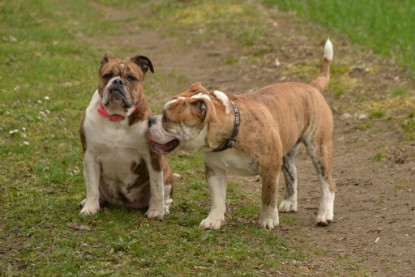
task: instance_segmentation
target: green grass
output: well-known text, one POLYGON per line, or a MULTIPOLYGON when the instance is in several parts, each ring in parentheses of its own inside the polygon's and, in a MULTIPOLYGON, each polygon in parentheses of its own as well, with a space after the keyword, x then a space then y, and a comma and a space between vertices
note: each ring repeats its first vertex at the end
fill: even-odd
MULTIPOLYGON (((0 153, 1 157, 0 166, 0 275, 46 276, 137 275, 187 275, 252 276, 282 272, 288 275, 309 274, 308 261, 311 252, 308 247, 287 241, 279 230, 267 231, 258 228, 255 224, 258 218, 260 192, 252 194, 240 192, 241 184, 229 182, 227 222, 220 231, 206 231, 199 229, 198 224, 207 214, 210 203, 204 175, 203 161, 200 154, 172 155, 168 157, 170 165, 185 178, 176 185, 171 213, 162 221, 145 219, 144 211, 138 211, 112 206, 104 208, 96 216, 80 217, 78 204, 85 195, 78 127, 83 113, 97 84, 97 68, 102 55, 107 51, 122 57, 141 52, 140 45, 117 44, 116 38, 135 34, 127 26, 134 26, 140 29, 157 29, 180 38, 178 47, 199 47, 214 39, 225 40, 236 49, 225 58, 224 63, 237 64, 241 55, 253 60, 260 60, 272 50, 266 28, 271 23, 260 1, 245 3, 233 0, 213 1, 125 1, 103 0, 91 2, 78 0, 68 1, 45 0, 33 1, 0 2, 0 54, 4 61, 0 65, 0 153), (112 11, 120 12, 122 16, 110 17, 112 11)), ((162 102, 194 81, 177 71, 161 72, 155 64, 157 73, 146 78, 146 93, 154 112, 159 112, 162 102)), ((334 82, 338 96, 357 86, 345 75, 344 81, 334 82), (340 82, 349 84, 346 90, 340 82)), ((303 78, 315 73, 315 68, 304 66, 299 69, 289 69, 303 78)), ((297 223, 295 215, 280 215, 281 224, 292 225, 297 223)), ((407 91, 398 88, 390 90, 391 98, 407 97, 407 91)), ((323 259, 327 252, 319 251, 318 255, 323 259)), ((407 123, 406 128, 410 129, 414 126, 407 123)))
MULTIPOLYGON (((415 43, 414 36, 415 22, 413 18, 415 11, 415 0, 405 0, 398 3, 385 0, 375 0, 363 1, 353 0, 349 1, 329 0, 308 1, 304 0, 295 1, 281 0, 268 0, 264 1, 286 10, 294 11, 301 17, 316 22, 332 32, 331 37, 346 37, 356 44, 371 49, 375 52, 387 58, 396 61, 408 71, 408 76, 415 80, 415 43)), ((388 113, 387 119, 396 119, 398 127, 406 140, 415 140, 415 120, 412 115, 415 110, 415 91, 411 88, 405 88, 404 84, 400 87, 390 87, 384 96, 373 99, 372 95, 368 96, 364 93, 357 94, 351 102, 354 107, 358 104, 369 113, 371 118, 381 118, 388 113)), ((336 97, 340 97, 352 93, 360 84, 353 78, 346 74, 336 77, 336 69, 342 68, 344 65, 340 59, 339 64, 334 63, 330 88, 336 97)), ((375 73, 379 69, 369 67, 367 71, 375 73)), ((373 93, 368 87, 367 91, 373 93)))
POLYGON ((410 70, 412 76, 415 77, 415 45, 414 36, 415 22, 413 19, 415 12, 415 1, 411 0, 406 0, 395 2, 384 0, 372 0, 366 1, 352 0, 348 1, 334 0, 322 0, 314 1, 300 0, 296 1, 282 0, 266 0, 285 9, 294 10, 301 16, 317 22, 322 25, 345 35, 351 40, 362 45, 367 46, 373 49, 377 52, 387 57, 395 57, 399 62, 410 70))
MULTIPOLYGON (((220 232, 199 230, 198 224, 208 214, 209 198, 204 175, 201 155, 170 156, 169 161, 174 169, 186 178, 177 184, 171 213, 162 221, 145 219, 144 211, 136 211, 118 207, 106 207, 95 216, 80 217, 78 204, 85 194, 82 172, 82 159, 78 131, 81 116, 96 86, 98 64, 105 50, 121 55, 141 49, 129 46, 124 48, 111 43, 108 49, 102 49, 99 42, 108 37, 129 34, 121 27, 127 23, 146 28, 155 28, 162 20, 156 17, 151 20, 133 17, 114 20, 106 16, 105 8, 118 7, 118 1, 98 1, 104 9, 85 1, 18 1, 0 3, 0 40, 0 51, 3 61, 0 65, 0 117, 0 156, 0 195, 0 273, 6 275, 42 276, 141 275, 255 275, 259 272, 283 271, 281 263, 307 261, 307 254, 288 244, 278 233, 262 230, 252 223, 257 220, 259 209, 257 201, 233 191, 240 184, 230 184, 228 205, 238 207, 234 214, 228 213, 229 222, 220 232)), ((167 93, 190 83, 187 77, 177 72, 160 72, 147 79, 146 92, 152 99, 168 97, 167 93)), ((122 4, 121 10, 126 13, 132 7, 148 13, 157 10, 166 14, 183 12, 172 0, 165 9, 162 2, 130 1, 122 4)), ((257 34, 255 30, 233 33, 241 45, 252 45, 257 34)), ((151 102, 152 106, 157 113, 161 103, 151 102)), ((293 221, 287 216, 286 222, 293 221)))
POLYGON ((381 152, 379 152, 377 153, 371 157, 369 159, 373 161, 381 161, 385 160, 385 155, 381 152))

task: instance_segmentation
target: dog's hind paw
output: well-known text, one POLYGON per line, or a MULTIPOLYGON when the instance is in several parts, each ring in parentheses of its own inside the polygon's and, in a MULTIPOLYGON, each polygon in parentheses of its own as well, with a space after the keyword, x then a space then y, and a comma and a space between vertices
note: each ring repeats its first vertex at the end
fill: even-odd
POLYGON ((324 213, 319 213, 317 218, 316 221, 316 225, 321 227, 325 227, 329 225, 333 220, 333 215, 328 215, 324 213))
POLYGON ((333 207, 334 197, 330 198, 329 198, 324 201, 321 202, 319 210, 317 215, 316 224, 319 226, 325 227, 329 225, 333 220, 333 207))

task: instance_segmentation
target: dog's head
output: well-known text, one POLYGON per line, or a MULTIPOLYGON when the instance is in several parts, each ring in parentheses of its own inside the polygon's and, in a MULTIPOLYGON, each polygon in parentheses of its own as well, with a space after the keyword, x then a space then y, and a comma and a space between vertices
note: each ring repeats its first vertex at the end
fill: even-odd
POLYGON ((228 97, 225 93, 218 91, 210 92, 200 84, 198 83, 192 85, 189 89, 165 103, 162 114, 153 117, 149 119, 149 135, 153 151, 163 155, 171 152, 176 149, 181 149, 187 151, 196 151, 205 147, 208 149, 218 147, 221 143, 229 134, 229 130, 232 129, 233 120, 230 114, 230 101, 228 97))
POLYGON ((143 93, 144 78, 148 70, 154 73, 152 62, 147 57, 138 55, 133 57, 128 60, 121 60, 110 54, 106 54, 101 61, 99 72, 99 78, 98 91, 102 99, 102 103, 106 109, 112 113, 122 114, 139 102, 143 93))

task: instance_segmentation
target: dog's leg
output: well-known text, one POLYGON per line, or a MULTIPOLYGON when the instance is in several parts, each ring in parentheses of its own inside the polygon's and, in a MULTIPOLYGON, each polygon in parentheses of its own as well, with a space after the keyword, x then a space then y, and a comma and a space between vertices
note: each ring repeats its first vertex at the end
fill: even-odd
POLYGON ((100 170, 100 166, 96 160, 95 156, 89 152, 87 150, 84 154, 84 176, 87 189, 86 198, 81 203, 82 207, 83 207, 80 213, 82 215, 90 215, 94 214, 98 212, 100 208, 99 199, 99 188, 100 170))
POLYGON ((298 147, 298 143, 283 157, 283 161, 282 170, 284 175, 286 190, 285 194, 284 199, 279 206, 279 211, 287 213, 292 212, 297 212, 297 172, 296 167, 294 163, 294 158, 296 154, 298 147))
POLYGON ((149 174, 150 184, 150 192, 151 194, 149 202, 149 207, 146 213, 148 218, 154 218, 163 219, 164 215, 169 213, 169 207, 165 203, 164 189, 163 176, 163 171, 161 167, 161 156, 151 152, 150 155, 144 158, 146 163, 149 174))
POLYGON ((333 220, 334 209, 335 187, 335 183, 332 176, 332 146, 331 142, 324 142, 319 145, 309 142, 305 142, 308 153, 313 163, 316 170, 321 188, 321 194, 320 205, 317 217, 316 222, 318 226, 328 226, 333 220))
POLYGON ((165 183, 164 186, 164 199, 165 205, 169 208, 173 201, 173 199, 171 197, 173 188, 172 184, 165 183))
POLYGON ((205 171, 207 182, 209 187, 211 202, 211 209, 207 218, 200 223, 200 227, 206 229, 214 229, 218 230, 221 226, 225 219, 224 215, 226 210, 226 186, 227 188, 226 172, 221 168, 212 168, 205 164, 205 171))
POLYGON ((279 163, 278 167, 271 169, 267 170, 263 170, 263 173, 261 173, 262 187, 262 204, 260 214, 259 224, 262 228, 271 229, 279 225, 279 220, 277 200, 277 191, 281 165, 279 163))

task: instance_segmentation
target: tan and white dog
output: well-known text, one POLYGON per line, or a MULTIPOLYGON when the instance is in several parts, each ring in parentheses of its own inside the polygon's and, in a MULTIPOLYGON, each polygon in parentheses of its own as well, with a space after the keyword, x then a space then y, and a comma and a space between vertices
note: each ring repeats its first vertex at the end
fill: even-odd
POLYGON ((146 215, 150 218, 162 218, 169 210, 171 199, 173 180, 172 173, 164 157, 151 151, 147 133, 147 120, 153 115, 146 101, 143 85, 145 76, 148 70, 154 73, 153 65, 147 57, 137 55, 128 60, 121 60, 107 53, 102 60, 99 71, 99 84, 87 108, 81 124, 80 133, 83 151, 84 176, 87 190, 86 199, 82 201, 81 215, 88 215, 95 214, 104 203, 117 204, 133 208, 144 208, 149 207, 146 215))
POLYGON ((332 177, 332 144, 333 120, 331 111, 322 94, 328 85, 330 73, 329 69, 333 54, 333 47, 328 39, 324 48, 324 57, 321 63, 321 72, 318 78, 309 84, 291 82, 270 85, 255 91, 240 95, 227 94, 217 90, 210 92, 199 84, 194 84, 186 91, 173 98, 164 105, 163 114, 153 117, 149 121, 149 133, 153 150, 160 154, 165 154, 177 149, 188 151, 201 150, 204 154, 207 180, 211 196, 211 209, 208 217, 200 223, 201 228, 218 229, 224 221, 226 190, 226 172, 241 175, 260 175, 262 182, 262 204, 259 223, 263 228, 273 229, 279 222, 277 198, 277 184, 282 170, 286 185, 286 195, 278 207, 281 212, 297 212, 297 176, 294 158, 300 143, 304 144, 317 172, 322 194, 316 222, 320 226, 327 226, 333 219, 333 210, 335 194, 335 183, 332 177))

